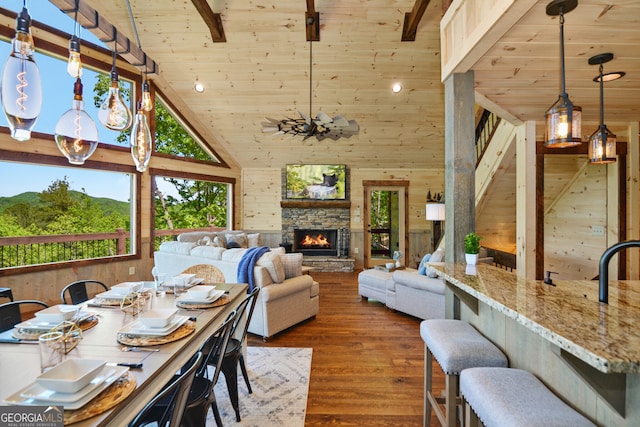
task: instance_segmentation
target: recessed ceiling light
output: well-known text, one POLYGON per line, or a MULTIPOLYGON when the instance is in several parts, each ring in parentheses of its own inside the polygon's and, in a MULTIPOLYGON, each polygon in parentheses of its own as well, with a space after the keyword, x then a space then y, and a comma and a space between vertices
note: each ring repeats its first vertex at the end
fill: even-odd
POLYGON ((197 81, 196 82, 194 85, 194 90, 199 93, 203 93, 205 91, 205 87, 204 86, 201 82, 197 81))
POLYGON ((392 90, 394 93, 398 93, 402 91, 402 85, 400 83, 396 83, 392 85, 392 90))

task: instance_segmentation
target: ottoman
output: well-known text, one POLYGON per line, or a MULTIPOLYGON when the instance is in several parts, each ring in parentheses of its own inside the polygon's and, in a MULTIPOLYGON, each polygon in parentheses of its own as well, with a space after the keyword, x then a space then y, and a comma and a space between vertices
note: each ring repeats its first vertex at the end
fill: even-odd
POLYGON ((358 289, 359 293, 362 297, 376 300, 386 305, 386 297, 387 289, 393 289, 394 285, 392 277, 392 273, 381 270, 371 269, 367 269, 359 273, 358 278, 358 289))

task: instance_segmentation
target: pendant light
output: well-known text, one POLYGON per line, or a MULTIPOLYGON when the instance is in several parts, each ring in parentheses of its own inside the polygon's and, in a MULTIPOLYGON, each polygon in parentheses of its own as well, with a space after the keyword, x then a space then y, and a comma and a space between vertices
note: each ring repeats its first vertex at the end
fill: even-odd
POLYGON ((42 85, 40 72, 34 58, 34 44, 30 29, 31 19, 24 0, 23 8, 16 20, 16 33, 12 41, 12 50, 3 70, 0 94, 3 110, 8 122, 11 132, 11 137, 19 141, 25 141, 30 139, 32 130, 40 114, 42 105, 42 85))
POLYGON ((119 88, 119 78, 116 66, 117 48, 116 44, 113 53, 113 62, 111 72, 111 85, 105 99, 101 105, 98 112, 98 118, 103 125, 109 129, 117 131, 122 131, 127 129, 131 126, 132 120, 132 114, 129 108, 126 104, 119 88))
POLYGON ((616 135, 609 131, 604 122, 604 82, 618 79, 624 76, 625 72, 619 72, 603 74, 603 64, 610 61, 614 58, 612 53, 603 53, 592 57, 587 61, 591 65, 599 64, 599 75, 592 80, 599 82, 600 96, 600 124, 597 130, 590 136, 588 149, 589 157, 590 164, 597 164, 612 163, 616 161, 616 135))
POLYGON ((147 120, 146 114, 140 102, 137 111, 131 133, 130 145, 131 147, 131 154, 137 170, 140 172, 146 171, 148 165, 151 157, 152 139, 151 132, 147 120))
POLYGON ((58 122, 55 129, 55 140, 59 150, 65 155, 70 163, 76 165, 82 165, 93 153, 96 149, 98 144, 98 132, 97 127, 94 121, 84 109, 84 104, 82 94, 83 87, 79 76, 74 83, 74 96, 71 109, 67 110, 62 116, 58 122))
POLYGON ((581 107, 574 106, 570 100, 565 88, 565 70, 564 47, 564 13, 568 13, 577 7, 578 0, 554 0, 547 5, 546 10, 547 15, 552 16, 559 16, 560 28, 561 83, 561 93, 558 99, 545 114, 545 146, 551 148, 562 148, 581 144, 581 107))
POLYGON ((82 77, 82 64, 80 54, 79 23, 78 25, 77 17, 79 4, 79 0, 76 0, 75 6, 74 27, 74 33, 71 38, 69 42, 69 55, 67 67, 67 71, 70 76, 74 78, 82 77))

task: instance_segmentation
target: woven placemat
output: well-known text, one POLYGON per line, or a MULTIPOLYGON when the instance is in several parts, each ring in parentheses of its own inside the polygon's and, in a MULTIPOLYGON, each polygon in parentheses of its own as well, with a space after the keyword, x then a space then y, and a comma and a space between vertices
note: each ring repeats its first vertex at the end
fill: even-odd
POLYGON ((95 416, 105 412, 113 407, 122 401, 131 394, 136 387, 136 380, 132 373, 128 371, 88 403, 81 408, 73 411, 67 410, 64 411, 64 425, 72 424, 95 416))
POLYGON ((232 299, 228 295, 224 295, 211 303, 188 303, 176 301, 176 306, 180 308, 187 309, 204 309, 217 307, 225 305, 229 303, 232 299))
MULTIPOLYGON (((12 332, 12 336, 17 339, 26 340, 30 340, 37 341, 40 335, 50 331, 29 329, 23 328, 19 328, 21 329, 16 329, 12 332)), ((78 325, 83 332, 93 327, 99 323, 99 320, 97 316, 92 316, 85 319, 78 325)))
POLYGON ((142 336, 120 332, 117 335, 117 340, 120 344, 132 346, 150 346, 166 344, 184 338, 195 331, 195 321, 187 320, 184 324, 171 333, 165 336, 142 336))

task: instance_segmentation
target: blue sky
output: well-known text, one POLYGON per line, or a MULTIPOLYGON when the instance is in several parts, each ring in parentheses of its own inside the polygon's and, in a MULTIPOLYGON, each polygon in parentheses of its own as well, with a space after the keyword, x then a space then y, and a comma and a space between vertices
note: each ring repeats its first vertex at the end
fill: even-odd
MULTIPOLYGON (((35 166, 5 162, 0 165, 0 182, 6 183, 0 187, 0 196, 12 196, 27 191, 43 191, 56 179, 68 178, 72 189, 80 191, 84 188, 89 195, 97 197, 107 197, 126 202, 130 194, 130 179, 128 174, 89 171, 81 166, 62 168, 35 166)), ((66 73, 66 62, 54 59, 38 52, 34 55, 42 76, 43 98, 43 108, 34 130, 53 135, 56 124, 63 113, 71 107, 74 79, 66 73)), ((74 21, 46 0, 33 0, 27 3, 27 7, 33 20, 40 21, 71 34, 74 30, 74 21)), ((92 89, 95 82, 95 74, 85 69, 83 75, 85 109, 98 125, 99 140, 103 142, 114 141, 118 133, 109 130, 100 124, 97 117, 97 109, 93 105, 93 94, 92 89)), ((23 0, 2 0, 2 7, 18 13, 22 8, 23 0)), ((10 53, 10 44, 0 41, 0 66, 3 66, 10 53)), ((99 45, 105 46, 88 31, 80 28, 80 37, 99 45)), ((5 115, 0 113, 0 126, 8 126, 5 115)), ((28 144, 29 142, 19 142, 15 144, 28 144)), ((55 144, 52 136, 51 143, 55 144)))

